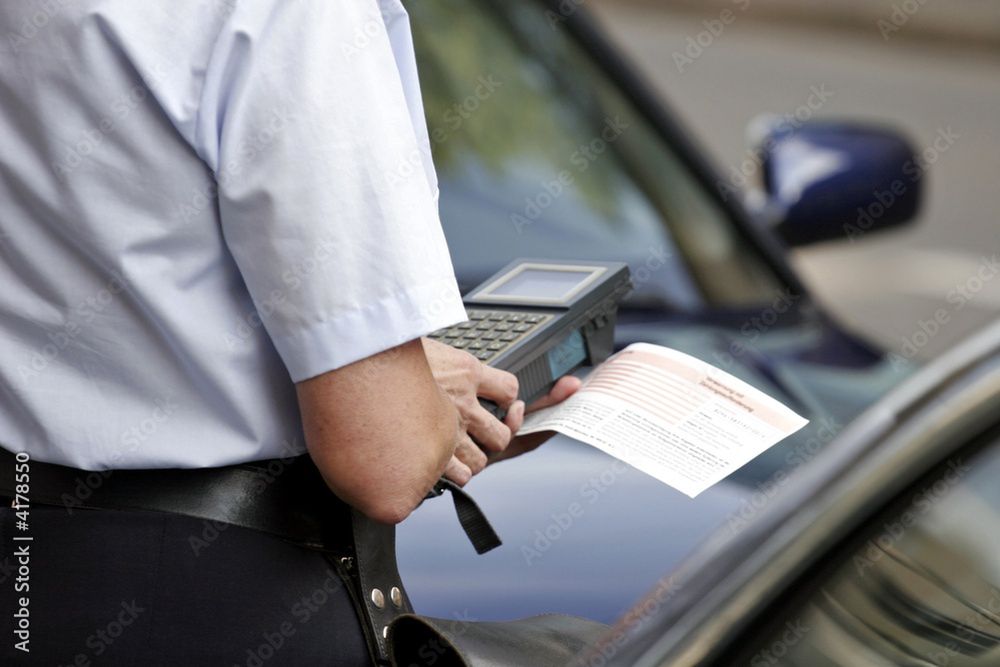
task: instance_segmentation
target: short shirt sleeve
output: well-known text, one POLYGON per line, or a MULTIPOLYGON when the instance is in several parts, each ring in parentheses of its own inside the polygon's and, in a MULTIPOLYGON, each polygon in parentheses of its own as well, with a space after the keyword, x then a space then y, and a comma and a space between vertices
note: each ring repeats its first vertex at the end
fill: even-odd
POLYGON ((466 318, 437 211, 437 191, 421 103, 407 16, 397 0, 277 0, 233 3, 206 68, 195 134, 195 147, 215 173, 222 233, 250 291, 259 315, 294 381, 313 377, 466 318))

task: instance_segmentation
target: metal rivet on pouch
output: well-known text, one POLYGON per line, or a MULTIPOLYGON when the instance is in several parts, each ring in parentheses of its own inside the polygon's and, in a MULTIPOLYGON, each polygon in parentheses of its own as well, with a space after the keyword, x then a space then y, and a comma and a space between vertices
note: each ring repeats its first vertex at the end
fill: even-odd
POLYGON ((383 593, 380 589, 376 588, 371 591, 371 599, 376 608, 380 609, 384 608, 385 604, 385 597, 383 593))

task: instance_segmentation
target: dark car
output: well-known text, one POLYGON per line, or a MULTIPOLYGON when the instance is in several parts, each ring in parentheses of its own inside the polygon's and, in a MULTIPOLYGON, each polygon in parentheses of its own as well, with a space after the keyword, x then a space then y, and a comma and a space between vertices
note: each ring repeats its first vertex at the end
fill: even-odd
POLYGON ((398 529, 401 572, 418 613, 469 620, 509 619, 554 611, 610 622, 620 617, 719 529, 734 540, 755 534, 758 522, 814 468, 827 469, 825 449, 857 415, 915 370, 904 354, 887 354, 838 325, 811 297, 785 259, 787 246, 867 234, 909 220, 917 210, 921 183, 904 177, 914 156, 907 142, 889 130, 850 124, 779 119, 761 141, 758 170, 767 200, 750 213, 735 185, 711 167, 691 137, 606 42, 578 2, 549 3, 532 0, 424 0, 408 3, 440 189, 440 210, 460 284, 467 291, 518 256, 625 261, 631 266, 635 289, 620 310, 615 346, 641 341, 669 346, 713 363, 785 403, 810 420, 809 425, 693 500, 589 446, 558 436, 535 452, 490 468, 467 486, 505 541, 503 547, 478 557, 461 531, 450 502, 428 500, 398 529), (893 203, 870 215, 873 194, 897 185, 893 203))

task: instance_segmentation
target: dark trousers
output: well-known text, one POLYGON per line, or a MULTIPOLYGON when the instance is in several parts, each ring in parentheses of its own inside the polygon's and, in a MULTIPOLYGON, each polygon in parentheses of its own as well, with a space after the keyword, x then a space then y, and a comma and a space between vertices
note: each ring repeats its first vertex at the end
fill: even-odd
POLYGON ((273 665, 359 667, 371 665, 360 626, 344 584, 323 555, 257 532, 177 515, 135 511, 67 510, 61 507, 31 506, 28 531, 19 530, 8 500, 0 513, 0 665, 79 665, 269 667, 273 665), (22 597, 28 597, 29 654, 15 648, 22 597), (33 538, 30 542, 13 539, 27 534, 33 538))

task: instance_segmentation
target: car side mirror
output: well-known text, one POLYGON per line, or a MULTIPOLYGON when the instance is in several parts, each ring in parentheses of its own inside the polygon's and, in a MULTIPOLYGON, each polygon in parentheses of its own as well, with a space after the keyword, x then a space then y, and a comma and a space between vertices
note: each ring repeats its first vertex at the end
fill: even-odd
POLYGON ((791 246, 801 246, 822 241, 841 239, 857 239, 870 232, 896 227, 912 220, 919 211, 925 167, 904 137, 892 129, 857 123, 813 121, 794 126, 780 120, 776 122, 760 119, 757 123, 764 188, 775 231, 791 246))

